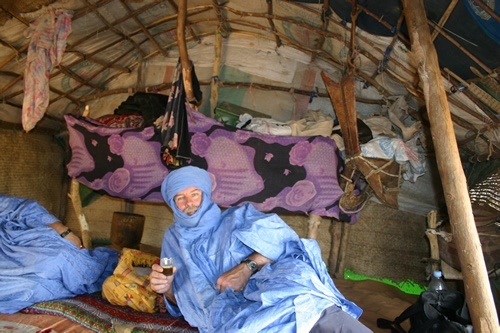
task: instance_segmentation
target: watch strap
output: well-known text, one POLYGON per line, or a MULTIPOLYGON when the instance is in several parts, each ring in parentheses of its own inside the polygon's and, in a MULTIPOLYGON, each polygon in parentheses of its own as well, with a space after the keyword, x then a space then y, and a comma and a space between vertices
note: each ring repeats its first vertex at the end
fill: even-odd
POLYGON ((68 228, 67 230, 60 234, 60 237, 65 238, 68 234, 72 232, 72 230, 68 228))
POLYGON ((254 261, 248 258, 247 258, 240 262, 246 264, 247 268, 252 272, 252 275, 256 273, 259 269, 259 268, 258 264, 254 261))

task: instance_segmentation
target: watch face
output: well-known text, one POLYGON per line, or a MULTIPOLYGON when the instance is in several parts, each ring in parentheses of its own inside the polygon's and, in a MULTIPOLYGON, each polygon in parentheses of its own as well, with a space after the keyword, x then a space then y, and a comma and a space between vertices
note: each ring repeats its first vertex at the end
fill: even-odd
POLYGON ((250 261, 249 263, 248 261, 248 266, 252 272, 255 272, 257 270, 257 266, 256 262, 252 261, 250 261))
POLYGON ((258 266, 256 262, 252 260, 246 259, 242 262, 246 264, 249 270, 253 273, 257 272, 258 270, 258 266))

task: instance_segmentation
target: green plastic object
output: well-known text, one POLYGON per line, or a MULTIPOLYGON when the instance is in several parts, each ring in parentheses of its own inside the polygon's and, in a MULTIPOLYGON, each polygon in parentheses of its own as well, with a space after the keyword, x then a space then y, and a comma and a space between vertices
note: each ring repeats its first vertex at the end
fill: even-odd
POLYGON ((224 124, 229 126, 236 127, 239 120, 239 116, 246 113, 255 118, 270 118, 270 116, 244 107, 227 102, 222 102, 214 109, 214 118, 218 121, 224 124))
POLYGON ((344 271, 344 279, 356 281, 372 280, 391 285, 408 294, 416 295, 420 295, 424 291, 428 289, 410 280, 408 280, 398 283, 386 278, 376 278, 370 277, 360 274, 358 274, 350 270, 346 269, 344 271))

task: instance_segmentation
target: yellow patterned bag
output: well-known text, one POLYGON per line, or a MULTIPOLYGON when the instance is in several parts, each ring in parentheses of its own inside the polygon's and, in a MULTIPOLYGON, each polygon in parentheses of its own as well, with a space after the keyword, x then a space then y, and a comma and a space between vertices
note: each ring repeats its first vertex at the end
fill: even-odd
POLYGON ((149 275, 150 268, 152 264, 160 261, 157 256, 134 249, 123 248, 121 252, 118 264, 114 271, 113 275, 109 276, 103 283, 102 293, 103 297, 111 303, 117 305, 128 306, 138 311, 152 313, 157 311, 156 304, 157 293, 153 292, 150 286, 149 275))

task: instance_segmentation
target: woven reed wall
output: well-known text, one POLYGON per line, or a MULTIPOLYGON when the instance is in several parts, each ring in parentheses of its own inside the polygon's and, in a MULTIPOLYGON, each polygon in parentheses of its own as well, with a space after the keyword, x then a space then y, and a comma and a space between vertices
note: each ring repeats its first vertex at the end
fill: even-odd
POLYGON ((41 204, 49 211, 60 219, 64 219, 66 204, 66 194, 64 166, 64 150, 52 135, 40 134, 33 132, 27 133, 17 130, 0 128, 0 193, 37 200, 41 204))
POLYGON ((423 259, 430 257, 430 248, 425 233, 427 223, 426 217, 404 212, 370 201, 366 205, 358 222, 351 226, 347 251, 345 268, 353 270, 354 272, 377 278, 386 278, 396 282, 402 282, 408 279, 426 285, 426 264, 423 259))

